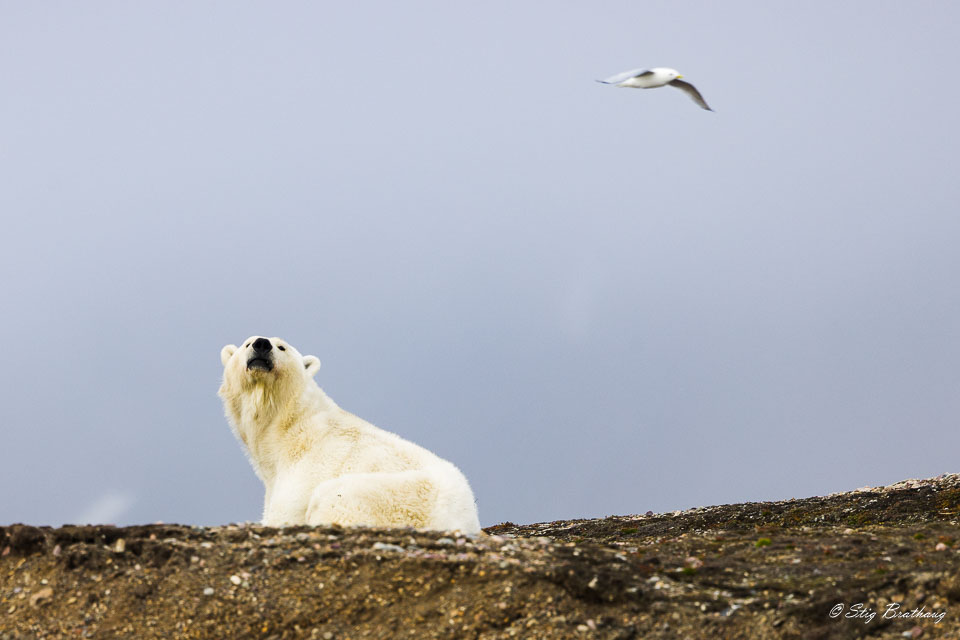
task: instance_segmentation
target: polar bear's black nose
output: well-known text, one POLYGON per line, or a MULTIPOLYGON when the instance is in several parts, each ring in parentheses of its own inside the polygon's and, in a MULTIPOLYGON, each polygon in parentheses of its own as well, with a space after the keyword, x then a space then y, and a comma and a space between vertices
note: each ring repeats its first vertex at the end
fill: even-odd
POLYGON ((255 352, 260 354, 270 353, 272 346, 269 340, 261 337, 255 340, 252 345, 255 352))

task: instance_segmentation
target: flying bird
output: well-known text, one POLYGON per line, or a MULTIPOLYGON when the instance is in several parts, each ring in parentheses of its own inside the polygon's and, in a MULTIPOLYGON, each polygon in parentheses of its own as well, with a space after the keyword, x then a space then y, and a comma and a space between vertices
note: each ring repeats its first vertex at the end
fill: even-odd
POLYGON ((669 85, 680 89, 686 93, 703 109, 713 111, 696 88, 691 84, 682 80, 683 76, 675 69, 658 67, 650 69, 636 69, 617 74, 608 78, 597 81, 606 84, 611 84, 619 87, 648 89, 669 85))

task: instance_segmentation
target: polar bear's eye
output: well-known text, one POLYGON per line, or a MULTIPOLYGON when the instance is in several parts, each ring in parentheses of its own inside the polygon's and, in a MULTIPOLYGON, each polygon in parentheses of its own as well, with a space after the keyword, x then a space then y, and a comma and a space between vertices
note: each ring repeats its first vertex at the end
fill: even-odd
POLYGON ((248 343, 244 346, 247 347, 251 346, 250 345, 250 343, 248 343))
POLYGON ((285 351, 285 347, 281 346, 283 345, 278 345, 277 349, 278 348, 281 351, 285 351))

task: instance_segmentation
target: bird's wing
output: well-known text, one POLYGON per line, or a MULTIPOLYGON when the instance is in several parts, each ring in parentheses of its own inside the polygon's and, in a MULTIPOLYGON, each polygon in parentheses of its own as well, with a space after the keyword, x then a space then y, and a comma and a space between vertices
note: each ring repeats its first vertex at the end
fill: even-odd
POLYGON ((713 111, 696 88, 692 84, 678 79, 675 79, 669 82, 670 85, 680 89, 686 93, 703 109, 713 111))
POLYGON ((652 71, 645 69, 633 69, 635 70, 626 71, 609 77, 603 80, 598 80, 598 82, 609 84, 617 84, 631 78, 640 77, 653 74, 652 71))

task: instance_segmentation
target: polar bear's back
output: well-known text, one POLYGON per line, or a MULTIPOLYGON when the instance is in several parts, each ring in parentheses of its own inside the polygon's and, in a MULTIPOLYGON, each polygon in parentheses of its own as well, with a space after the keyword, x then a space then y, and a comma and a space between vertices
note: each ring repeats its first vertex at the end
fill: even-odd
POLYGON ((320 416, 315 431, 310 438, 313 442, 310 451, 323 460, 322 464, 331 476, 353 473, 395 472, 425 468, 446 462, 428 450, 374 425, 338 407, 336 411, 320 416))

